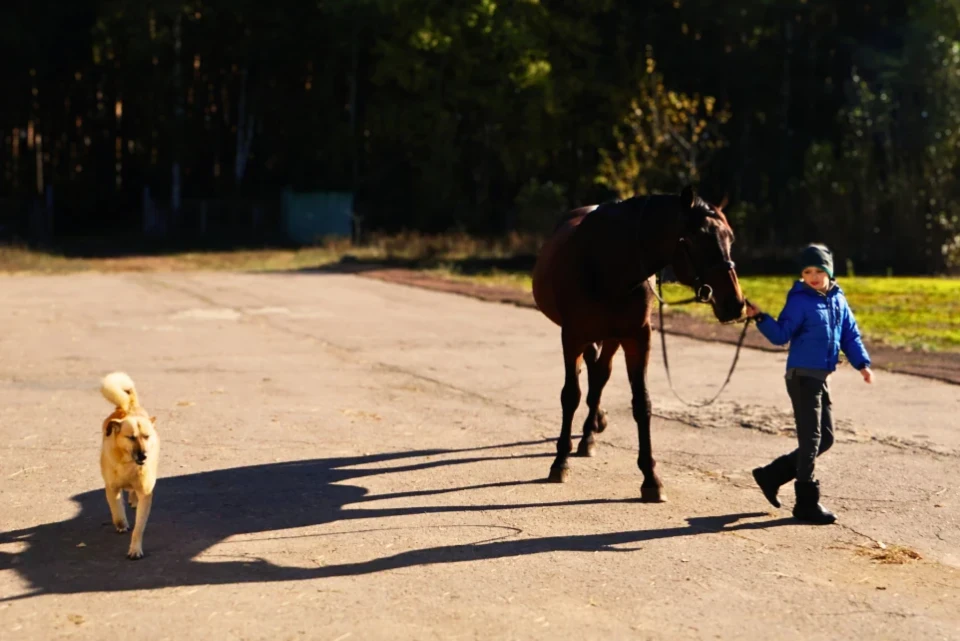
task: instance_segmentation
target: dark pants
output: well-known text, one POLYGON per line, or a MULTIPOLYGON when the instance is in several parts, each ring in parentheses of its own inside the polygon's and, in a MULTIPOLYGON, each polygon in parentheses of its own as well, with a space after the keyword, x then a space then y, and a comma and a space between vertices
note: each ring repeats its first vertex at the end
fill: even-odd
POLYGON ((809 376, 795 375, 786 380, 787 390, 793 404, 798 443, 798 448, 789 455, 796 461, 797 480, 802 482, 814 481, 815 458, 830 449, 834 441, 833 426, 831 412, 831 402, 828 383, 809 376))

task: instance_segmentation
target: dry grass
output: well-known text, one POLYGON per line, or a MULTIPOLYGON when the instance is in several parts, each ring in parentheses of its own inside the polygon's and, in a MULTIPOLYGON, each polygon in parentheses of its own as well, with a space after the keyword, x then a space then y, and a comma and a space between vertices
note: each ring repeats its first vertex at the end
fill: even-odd
POLYGON ((0 274, 53 274, 86 271, 106 272, 223 270, 236 271, 278 271, 314 268, 336 263, 346 256, 368 261, 402 262, 421 268, 442 268, 446 265, 469 259, 505 259, 519 255, 534 255, 542 242, 538 236, 527 234, 511 234, 503 237, 481 238, 455 233, 432 235, 407 232, 394 235, 375 235, 363 246, 354 246, 348 239, 331 239, 317 246, 299 249, 268 249, 177 253, 165 255, 112 258, 75 258, 18 247, 0 247, 0 274))
POLYGON ((917 552, 904 546, 894 545, 887 545, 880 543, 875 547, 861 547, 857 549, 857 554, 861 556, 865 556, 877 563, 901 565, 912 561, 921 560, 923 557, 917 552))

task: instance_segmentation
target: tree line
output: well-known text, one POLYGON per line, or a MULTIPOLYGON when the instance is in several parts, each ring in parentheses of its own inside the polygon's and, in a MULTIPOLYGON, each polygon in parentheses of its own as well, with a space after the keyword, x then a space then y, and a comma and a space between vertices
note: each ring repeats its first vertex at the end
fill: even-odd
POLYGON ((226 202, 276 201, 281 190, 350 191, 367 228, 498 234, 513 230, 542 231, 567 207, 659 191, 676 191, 690 181, 715 202, 726 196, 742 255, 775 257, 810 239, 828 241, 839 256, 870 269, 939 273, 960 265, 960 203, 957 182, 960 153, 960 0, 697 0, 272 0, 38 0, 7 3, 0 11, 0 71, 6 99, 0 104, 0 204, 41 202, 53 193, 60 233, 140 229, 145 191, 171 216, 189 199, 220 199, 226 202))

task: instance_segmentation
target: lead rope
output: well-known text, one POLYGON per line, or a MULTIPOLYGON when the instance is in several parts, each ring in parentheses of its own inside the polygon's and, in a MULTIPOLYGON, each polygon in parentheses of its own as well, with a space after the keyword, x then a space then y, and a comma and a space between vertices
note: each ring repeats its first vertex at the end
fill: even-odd
MULTIPOLYGON (((663 310, 665 303, 662 294, 662 283, 661 272, 657 272, 657 290, 655 294, 659 302, 659 327, 665 370, 671 390, 678 400, 689 406, 700 408, 711 405, 722 393, 732 378, 749 325, 752 319, 748 317, 745 322, 738 341, 734 357, 725 381, 714 397, 703 403, 693 403, 685 400, 677 393, 673 385, 668 360, 664 327, 664 317, 663 310)), ((699 301, 695 295, 692 299, 685 299, 672 304, 678 305, 699 301)))

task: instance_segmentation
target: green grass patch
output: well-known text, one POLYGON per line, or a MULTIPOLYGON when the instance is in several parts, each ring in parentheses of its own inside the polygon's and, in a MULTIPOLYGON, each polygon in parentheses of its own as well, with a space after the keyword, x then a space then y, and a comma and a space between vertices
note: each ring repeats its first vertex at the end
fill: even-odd
POLYGON ((532 291, 532 279, 530 273, 495 269, 486 270, 478 273, 466 274, 454 264, 440 264, 442 265, 427 270, 435 275, 452 280, 457 280, 495 287, 509 287, 524 291, 532 291))
MULTIPOLYGON (((960 351, 960 279, 925 277, 841 277, 837 280, 844 291, 863 334, 873 341, 879 341, 893 346, 932 351, 960 351)), ((786 295, 796 278, 792 276, 741 277, 741 285, 747 297, 760 308, 774 316, 778 315, 786 300, 786 295)), ((671 283, 664 288, 665 298, 669 300, 689 295, 687 289, 671 283)), ((689 306, 676 310, 706 317, 713 314, 704 306, 689 306)))
MULTIPOLYGON (((960 352, 960 279, 925 277, 841 277, 839 280, 863 334, 871 341, 877 341, 893 346, 918 350, 960 352)), ((743 290, 753 303, 774 316, 778 315, 786 300, 786 295, 796 278, 792 276, 747 276, 740 279, 743 290)), ((432 270, 440 276, 494 286, 506 286, 531 291, 530 274, 494 270, 472 275, 460 274, 455 267, 448 265, 432 270)), ((702 305, 686 305, 671 308, 671 312, 689 314, 712 320, 713 314, 709 307, 702 305)), ((664 296, 667 301, 688 298, 691 294, 690 288, 674 283, 664 284, 664 296)))

